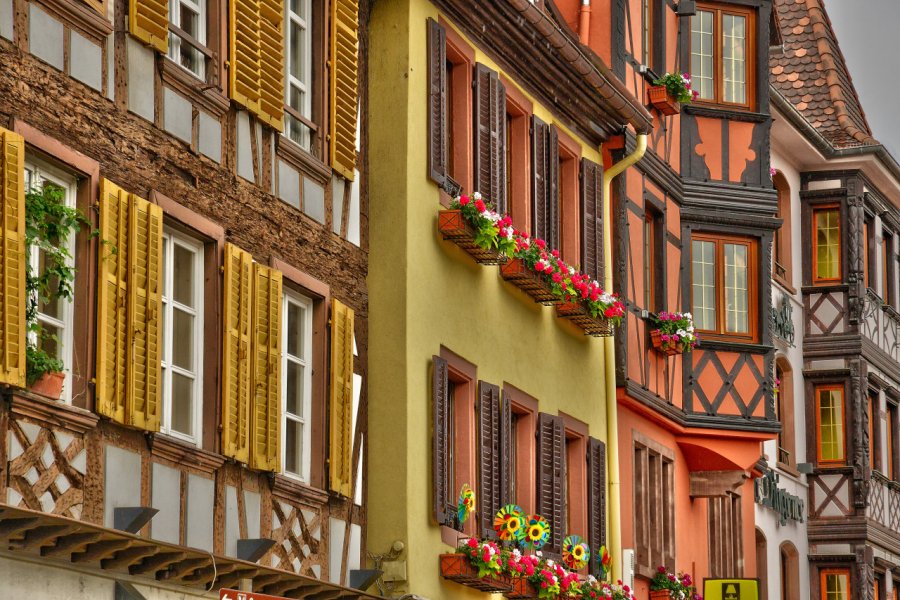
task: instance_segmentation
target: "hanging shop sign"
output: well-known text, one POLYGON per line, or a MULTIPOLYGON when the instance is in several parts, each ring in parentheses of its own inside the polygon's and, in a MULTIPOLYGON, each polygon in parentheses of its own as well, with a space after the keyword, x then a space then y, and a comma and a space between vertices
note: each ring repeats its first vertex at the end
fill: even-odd
POLYGON ((756 579, 705 579, 703 597, 706 600, 759 600, 759 581, 756 579))
POLYGON ((777 513, 779 525, 784 525, 790 520, 802 523, 804 519, 804 503, 802 499, 789 493, 782 488, 778 487, 779 476, 774 470, 769 470, 754 481, 754 494, 756 503, 769 508, 777 513))

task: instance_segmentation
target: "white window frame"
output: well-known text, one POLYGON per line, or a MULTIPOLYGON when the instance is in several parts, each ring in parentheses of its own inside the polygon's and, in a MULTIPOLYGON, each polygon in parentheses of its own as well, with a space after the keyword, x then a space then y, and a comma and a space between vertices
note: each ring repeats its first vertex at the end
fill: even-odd
POLYGON ((310 482, 311 452, 312 369, 313 347, 313 302, 310 298, 284 287, 282 309, 283 337, 282 341, 281 414, 281 438, 280 461, 282 474, 305 483, 310 482), (288 362, 293 362, 304 366, 303 397, 302 401, 303 419, 287 413, 287 370, 288 362), (288 354, 288 320, 289 308, 291 304, 303 307, 305 319, 303 326, 305 337, 302 341, 305 360, 288 354), (300 473, 286 471, 286 450, 287 446, 286 427, 288 419, 302 423, 302 447, 300 473))
MULTIPOLYGON (((172 25, 183 29, 180 19, 181 14, 180 10, 182 3, 198 14, 198 34, 195 39, 206 47, 207 43, 207 25, 208 13, 207 0, 169 0, 169 19, 172 25)), ((188 48, 199 55, 198 71, 194 71, 182 65, 180 59, 180 52, 183 41, 180 36, 170 31, 169 36, 169 48, 167 57, 181 68, 202 80, 206 82, 206 57, 188 43, 188 48)))
MULTIPOLYGON (((290 106, 290 98, 292 86, 298 88, 303 94, 303 104, 300 108, 292 107, 306 119, 312 121, 312 30, 311 32, 313 0, 299 0, 307 13, 303 15, 293 12, 290 7, 291 0, 285 0, 285 43, 285 94, 284 101, 285 105, 290 106), (305 72, 308 81, 303 81, 292 75, 292 62, 293 52, 290 33, 293 24, 298 25, 304 32, 304 47, 300 50, 304 63, 301 67, 301 72, 305 72)), ((286 124, 284 136, 305 149, 310 150, 312 133, 307 126, 297 122, 289 113, 286 117, 286 124), (291 127, 298 127, 301 132, 301 141, 297 141, 291 137, 289 132, 291 127)))
POLYGON ((160 432, 199 446, 202 439, 203 377, 202 366, 203 331, 204 273, 204 243, 165 226, 163 236, 164 254, 166 261, 163 273, 165 279, 164 292, 161 296, 163 316, 162 322, 166 330, 162 332, 164 342, 160 355, 160 359, 163 378, 161 396, 162 404, 160 432), (172 370, 184 376, 193 378, 192 396, 194 400, 192 420, 193 430, 190 435, 172 429, 172 370), (174 282, 174 252, 176 244, 194 253, 194 274, 193 291, 196 308, 192 309, 174 301, 172 297, 174 282), (181 311, 194 315, 192 367, 193 373, 187 372, 182 368, 171 364, 172 349, 175 342, 173 313, 175 303, 181 311))
MULTIPOLYGON (((62 308, 62 320, 38 313, 38 323, 45 323, 63 330, 58 342, 61 350, 59 357, 64 365, 64 383, 60 401, 70 405, 72 400, 73 335, 74 311, 74 299, 68 301, 61 298, 62 308)), ((27 157, 26 162, 27 181, 31 189, 44 182, 48 182, 63 188, 65 195, 65 206, 76 207, 76 178, 72 175, 32 157, 27 157)), ((36 273, 39 263, 39 248, 30 247, 28 257, 32 268, 36 273)), ((68 250, 74 261, 76 232, 67 241, 68 250)), ((31 342, 36 342, 37 335, 30 331, 28 335, 31 342)))

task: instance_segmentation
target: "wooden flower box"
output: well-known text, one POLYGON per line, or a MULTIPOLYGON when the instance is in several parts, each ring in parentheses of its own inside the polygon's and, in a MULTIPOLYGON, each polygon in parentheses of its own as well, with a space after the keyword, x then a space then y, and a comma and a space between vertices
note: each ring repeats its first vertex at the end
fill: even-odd
POLYGON ((614 328, 612 322, 605 318, 596 318, 591 315, 586 305, 580 302, 569 302, 556 305, 557 316, 568 320, 584 331, 586 335, 605 337, 612 336, 614 328))
POLYGON ((668 590, 651 590, 649 598, 651 600, 667 600, 671 597, 668 590))
POLYGON ((438 227, 443 239, 451 241, 470 255, 477 263, 486 265, 501 264, 506 261, 506 256, 496 250, 486 250, 476 244, 474 230, 464 217, 460 210, 441 210, 438 215, 438 227))
POLYGON ((520 600, 533 599, 538 597, 537 589, 524 577, 513 577, 511 581, 512 583, 512 588, 511 592, 504 594, 507 599, 512 600, 520 600))
POLYGON ((663 115, 670 116, 680 113, 680 105, 675 98, 668 93, 665 86, 650 86, 648 89, 648 103, 659 110, 663 115))
POLYGON ((684 353, 685 345, 683 342, 678 342, 674 344, 670 342, 663 342, 661 338, 661 333, 659 329, 651 330, 651 342, 656 350, 669 356, 671 356, 684 353))
POLYGON ((441 574, 444 578, 477 590, 490 593, 509 593, 513 588, 512 579, 506 575, 479 577, 477 569, 473 567, 466 555, 458 553, 440 555, 440 564, 441 574))
POLYGON ((530 296, 536 302, 548 305, 560 304, 561 300, 553 293, 549 284, 543 276, 531 269, 520 259, 511 259, 500 267, 501 276, 530 296))

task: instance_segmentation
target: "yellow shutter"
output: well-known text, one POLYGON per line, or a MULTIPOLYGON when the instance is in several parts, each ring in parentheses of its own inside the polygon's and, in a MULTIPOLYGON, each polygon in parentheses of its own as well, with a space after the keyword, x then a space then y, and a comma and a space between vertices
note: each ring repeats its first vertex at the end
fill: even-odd
POLYGON ((129 30, 132 36, 158 51, 164 53, 168 52, 168 15, 169 9, 167 0, 129 0, 129 30))
POLYGON ((25 290, 26 272, 24 155, 25 144, 23 137, 0 127, 0 209, 0 297, 0 382, 23 387, 26 383, 26 294, 25 290))
POLYGON ((151 431, 158 431, 160 422, 161 371, 159 340, 161 311, 163 215, 160 207, 130 193, 129 222, 127 304, 127 330, 128 362, 126 406, 126 417, 129 424, 151 431))
POLYGON ((284 38, 282 4, 276 0, 233 0, 230 4, 229 33, 230 45, 229 86, 231 98, 243 105, 261 120, 279 131, 283 131, 284 81, 284 59, 283 42, 284 38))
POLYGON ((280 415, 280 398, 282 273, 266 266, 253 263, 252 373, 253 389, 251 426, 252 440, 250 463, 253 468, 269 471, 277 471, 279 466, 280 415))
POLYGON ((352 468, 351 461, 352 445, 352 407, 354 311, 335 299, 332 304, 331 325, 330 423, 330 485, 331 489, 347 497, 351 497, 352 468))
POLYGON ((353 180, 356 161, 356 140, 358 97, 358 19, 359 8, 357 0, 332 0, 330 48, 331 75, 330 148, 330 156, 332 167, 339 173, 349 180, 353 180))
POLYGON ((103 241, 99 250, 97 336, 96 406, 99 413, 121 423, 125 423, 127 356, 127 335, 128 325, 126 317, 129 244, 129 194, 104 178, 100 185, 100 237, 103 241))
POLYGON ((252 257, 249 253, 231 244, 226 244, 225 249, 223 315, 224 319, 223 360, 222 453, 245 463, 249 460, 250 393, 251 376, 250 369, 250 348, 252 257))

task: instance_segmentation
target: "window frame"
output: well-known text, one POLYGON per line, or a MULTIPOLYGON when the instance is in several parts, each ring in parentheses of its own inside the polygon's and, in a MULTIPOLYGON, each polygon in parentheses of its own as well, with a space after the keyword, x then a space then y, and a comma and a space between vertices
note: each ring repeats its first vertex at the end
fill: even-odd
MULTIPOLYGON (((696 6, 696 17, 702 12, 713 13, 713 87, 714 95, 711 99, 698 96, 694 103, 735 109, 752 110, 756 107, 756 76, 757 58, 756 53, 757 11, 750 7, 732 4, 716 5, 698 2, 696 6), (725 88, 723 59, 724 49, 724 36, 722 28, 723 15, 739 16, 745 18, 745 102, 729 102, 725 100, 725 88)), ((692 65, 693 50, 691 46, 693 15, 688 22, 687 53, 688 64, 692 65)))
POLYGON ((559 249, 563 260, 568 264, 575 265, 581 260, 581 248, 583 228, 581 211, 580 166, 582 155, 582 149, 578 143, 556 126, 558 150, 558 159, 557 180, 559 216, 559 249))
POLYGON ((587 462, 589 433, 587 424, 563 413, 559 413, 564 422, 565 471, 563 479, 565 488, 564 492, 566 528, 568 532, 588 532, 589 518, 588 467, 587 462))
MULTIPOLYGON (((457 495, 463 484, 468 483, 479 498, 477 460, 479 452, 476 433, 478 425, 477 420, 476 402, 478 391, 477 366, 441 345, 440 357, 447 361, 448 399, 450 405, 448 461, 451 483, 447 491, 448 497, 444 501, 449 504, 456 504, 457 495)), ((472 518, 454 530, 469 536, 476 536, 478 519, 472 518)))
POLYGON ((663 210, 645 198, 643 223, 644 247, 644 308, 652 313, 664 310, 666 305, 665 298, 665 262, 666 228, 665 215, 663 210))
POLYGON ((897 446, 900 422, 897 415, 900 414, 900 407, 897 402, 890 398, 886 398, 886 438, 885 445, 887 452, 887 464, 884 474, 890 479, 894 481, 900 480, 897 471, 898 465, 897 446))
POLYGON ((440 17, 439 22, 446 30, 446 56, 449 69, 447 76, 447 110, 446 121, 448 129, 447 146, 448 163, 447 176, 466 190, 472 189, 474 179, 474 119, 472 114, 474 73, 476 58, 474 48, 467 43, 446 20, 440 17))
POLYGON ((846 394, 846 387, 844 383, 823 383, 814 386, 814 404, 816 431, 815 436, 817 465, 821 468, 838 467, 846 466, 847 462, 847 417, 846 394), (841 411, 842 457, 838 459, 822 460, 821 414, 820 391, 839 391, 841 395, 841 411))
POLYGON ((508 395, 512 412, 512 439, 510 456, 512 480, 509 485, 512 496, 528 515, 536 512, 537 496, 537 445, 536 440, 538 413, 538 400, 508 383, 503 384, 503 393, 508 395))
POLYGON ((830 600, 827 594, 827 589, 826 582, 827 576, 831 575, 844 576, 847 584, 845 597, 839 600, 850 600, 852 595, 851 590, 852 580, 851 573, 849 568, 841 568, 833 567, 831 568, 824 568, 820 570, 820 576, 819 580, 820 586, 819 595, 821 600, 830 600))
MULTIPOLYGON (((533 112, 533 104, 508 78, 501 74, 500 78, 506 90, 506 115, 507 125, 506 129, 507 141, 506 145, 507 207, 509 215, 522 230, 529 231, 531 215, 531 119, 533 112)), ((452 102, 448 99, 448 111, 452 102)))
POLYGON ((792 209, 791 188, 785 176, 781 171, 777 171, 772 180, 778 196, 776 218, 782 219, 782 225, 775 231, 773 239, 773 278, 793 291, 792 246, 792 209))
POLYGON ((313 120, 313 108, 314 104, 313 89, 314 68, 313 43, 315 0, 298 0, 307 7, 306 15, 300 15, 292 11, 290 1, 284 2, 284 100, 285 126, 282 136, 307 152, 311 152, 319 128, 313 120), (308 81, 302 81, 292 75, 291 26, 296 22, 302 26, 305 42, 302 51, 303 63, 308 81), (305 99, 305 106, 300 109, 291 106, 290 100, 292 87, 295 83, 300 87, 305 99), (305 139, 305 144, 293 138, 291 134, 291 126, 296 126, 305 139))
POLYGON ((204 82, 209 82, 211 72, 215 72, 215 67, 212 63, 214 55, 210 47, 210 31, 215 29, 211 19, 211 0, 169 0, 168 30, 169 42, 169 48, 164 57, 194 77, 204 82), (181 27, 181 16, 180 9, 182 4, 187 5, 192 11, 196 7, 199 35, 194 36, 181 27), (194 54, 199 66, 199 73, 183 65, 178 54, 182 49, 185 43, 194 54))
POLYGON ((204 392, 202 352, 197 351, 205 342, 204 336, 205 280, 205 245, 203 241, 183 233, 178 229, 165 225, 163 232, 164 256, 167 262, 163 263, 164 290, 168 292, 168 296, 161 290, 160 299, 163 316, 160 323, 164 326, 160 337, 164 342, 160 348, 161 390, 160 432, 199 447, 203 446, 203 400, 204 392), (173 251, 176 244, 194 252, 193 264, 195 279, 192 283, 195 300, 193 332, 195 341, 192 360, 195 373, 193 377, 192 392, 194 403, 192 414, 193 433, 189 435, 172 429, 172 370, 185 371, 180 367, 175 367, 171 362, 172 345, 174 341, 173 300, 171 295, 173 288, 174 271, 168 268, 172 264, 173 251))
POLYGON ((869 457, 870 471, 877 471, 884 474, 881 450, 881 442, 880 395, 877 389, 873 387, 868 387, 865 395, 867 407, 869 443, 868 447, 869 453, 869 457))
POLYGON ((674 478, 675 456, 672 450, 634 430, 632 444, 632 452, 634 463, 634 471, 632 496, 634 505, 635 574, 651 579, 661 564, 671 571, 675 569, 675 485, 674 478), (640 476, 641 469, 646 469, 646 484, 652 488, 656 481, 651 481, 650 464, 651 457, 659 461, 659 494, 654 496, 659 505, 651 505, 654 495, 643 489, 645 477, 640 476), (644 535, 650 524, 650 515, 651 511, 661 522, 661 535, 644 535), (645 537, 649 540, 649 545, 644 547, 645 537))
POLYGON ((896 300, 894 291, 895 273, 895 268, 896 262, 893 247, 894 234, 885 225, 882 220, 881 250, 882 270, 881 268, 882 276, 881 296, 884 303, 892 308, 896 308, 896 300))
POLYGON ((827 203, 812 207, 810 212, 811 218, 811 273, 813 285, 833 284, 841 282, 843 278, 843 231, 842 212, 840 203, 827 203), (817 214, 828 211, 837 211, 838 249, 837 257, 838 261, 837 268, 837 276, 832 278, 824 277, 819 276, 817 221, 817 214))
POLYGON ((288 286, 283 286, 281 314, 282 322, 282 343, 281 362, 282 374, 279 393, 281 413, 280 424, 280 474, 303 483, 310 484, 312 468, 312 427, 314 423, 312 412, 313 380, 312 376, 314 355, 314 327, 313 318, 314 304, 313 299, 296 291, 288 286), (288 416, 287 405, 287 366, 292 360, 304 366, 303 396, 302 449, 300 460, 300 473, 289 472, 286 467, 287 459, 287 420, 301 421, 294 413, 293 418, 288 416), (303 331, 306 337, 302 341, 305 360, 288 354, 288 321, 289 307, 292 303, 302 307, 304 311, 303 331))

